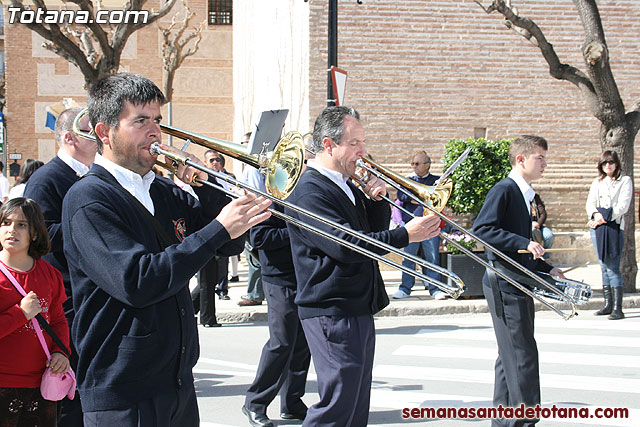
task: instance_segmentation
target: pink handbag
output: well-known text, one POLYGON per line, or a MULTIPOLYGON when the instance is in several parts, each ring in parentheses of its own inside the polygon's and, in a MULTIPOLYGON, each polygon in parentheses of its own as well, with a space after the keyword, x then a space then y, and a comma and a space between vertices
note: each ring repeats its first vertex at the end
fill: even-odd
MULTIPOLYGON (((75 375, 71 368, 65 373, 61 374, 56 374, 52 373, 50 368, 47 367, 42 377, 40 389, 42 397, 47 400, 54 401, 62 400, 66 396, 71 400, 75 397, 76 383, 75 375)), ((47 357, 47 360, 51 360, 51 356, 39 324, 34 317, 31 321, 32 325, 35 330, 42 347, 47 357)), ((22 296, 26 296, 27 294, 14 277, 0 261, 0 269, 11 282, 22 296)))

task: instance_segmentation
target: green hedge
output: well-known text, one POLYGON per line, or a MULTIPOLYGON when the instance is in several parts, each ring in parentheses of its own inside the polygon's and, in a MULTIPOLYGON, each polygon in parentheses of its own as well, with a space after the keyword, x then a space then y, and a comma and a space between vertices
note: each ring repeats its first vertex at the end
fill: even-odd
POLYGON ((443 160, 445 170, 457 159, 468 146, 473 147, 468 157, 454 172, 451 177, 454 183, 453 193, 447 204, 456 214, 470 213, 474 216, 478 214, 489 190, 498 182, 509 174, 511 168, 508 157, 508 151, 512 139, 505 139, 494 141, 481 138, 477 139, 469 138, 465 139, 454 139, 448 142, 445 147, 445 154, 443 160))

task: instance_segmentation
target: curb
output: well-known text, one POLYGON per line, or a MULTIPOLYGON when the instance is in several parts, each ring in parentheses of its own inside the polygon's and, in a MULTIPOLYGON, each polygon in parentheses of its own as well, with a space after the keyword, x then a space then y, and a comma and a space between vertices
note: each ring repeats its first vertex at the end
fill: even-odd
MULTIPOLYGON (((429 299, 415 299, 411 301, 400 301, 394 300, 383 310, 375 315, 375 317, 418 316, 485 313, 489 312, 485 299, 436 301, 429 299)), ((243 323, 266 322, 268 318, 266 303, 257 308, 223 311, 216 312, 218 322, 225 323, 243 323)), ((640 293, 625 295, 623 302, 623 309, 640 308, 640 293)), ((578 315, 581 311, 596 310, 603 306, 605 300, 601 297, 591 299, 588 303, 578 306, 578 315)), ((552 311, 540 302, 535 302, 535 311, 552 311)), ((552 305, 566 312, 566 305, 553 301, 552 305)))

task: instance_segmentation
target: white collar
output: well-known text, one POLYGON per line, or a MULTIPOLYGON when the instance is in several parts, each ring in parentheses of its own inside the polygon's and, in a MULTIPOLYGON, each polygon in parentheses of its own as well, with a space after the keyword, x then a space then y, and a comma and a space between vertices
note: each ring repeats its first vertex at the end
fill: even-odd
POLYGON ((355 206, 355 197, 351 189, 347 184, 348 178, 345 178, 341 173, 327 168, 319 165, 315 159, 311 159, 307 161, 307 165, 313 168, 323 175, 328 178, 342 189, 349 198, 355 206))
POLYGON ((90 168, 83 163, 75 159, 70 155, 66 152, 59 148, 57 155, 62 161, 75 171, 78 176, 84 176, 88 171, 90 168))
POLYGON ((430 175, 430 172, 427 172, 425 175, 421 176, 417 175, 419 174, 413 173, 415 174, 411 175, 421 179, 424 179, 430 175))
POLYGON ((94 163, 103 167, 110 173, 111 173, 121 186, 131 193, 135 197, 154 215, 154 206, 149 192, 150 187, 156 176, 153 171, 149 171, 143 177, 136 173, 113 162, 96 153, 94 163))
POLYGON ((535 191, 533 189, 525 180, 519 173, 512 169, 508 176, 515 181, 519 188, 522 194, 527 205, 527 210, 531 209, 530 208, 529 204, 533 199, 535 195, 535 191))

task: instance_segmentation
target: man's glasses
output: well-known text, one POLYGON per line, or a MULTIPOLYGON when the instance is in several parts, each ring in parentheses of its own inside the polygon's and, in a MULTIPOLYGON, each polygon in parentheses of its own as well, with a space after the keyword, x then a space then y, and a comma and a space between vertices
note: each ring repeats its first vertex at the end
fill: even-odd
POLYGON ((209 160, 210 163, 216 162, 220 162, 223 160, 219 157, 214 157, 209 160))
POLYGON ((422 164, 430 164, 430 162, 411 162, 410 165, 413 166, 418 166, 422 164))
POLYGON ((606 160, 608 161, 604 161, 600 164, 603 165, 615 165, 616 162, 612 160, 606 160))

